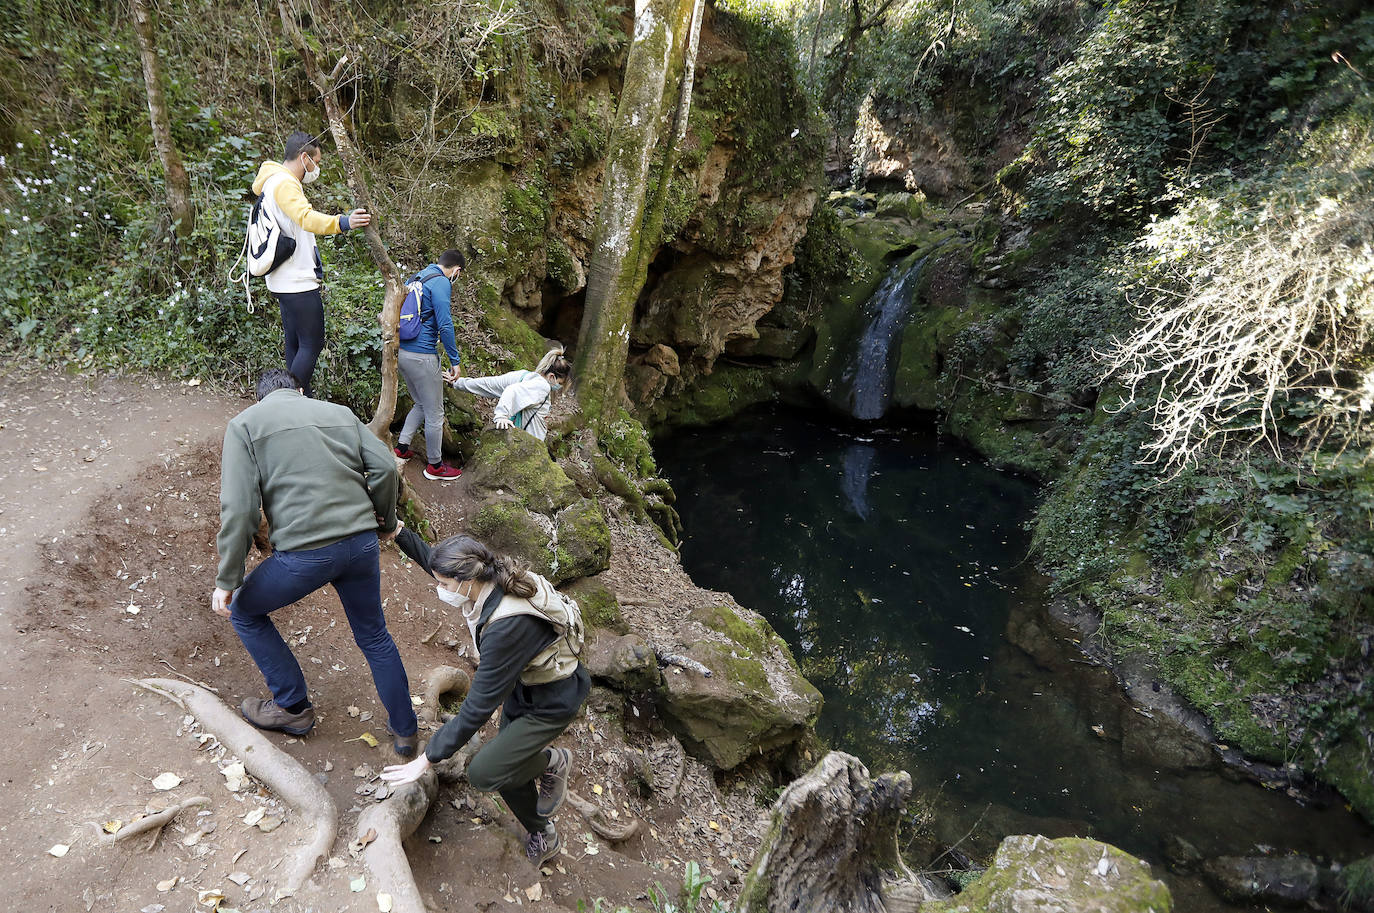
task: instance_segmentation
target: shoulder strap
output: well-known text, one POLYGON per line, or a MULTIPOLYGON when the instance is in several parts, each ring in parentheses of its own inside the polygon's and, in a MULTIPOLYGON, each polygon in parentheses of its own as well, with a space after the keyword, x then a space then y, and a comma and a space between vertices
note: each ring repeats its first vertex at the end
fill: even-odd
POLYGON ((475 628, 480 632, 489 621, 505 595, 504 590, 498 585, 493 585, 492 591, 484 602, 475 628))

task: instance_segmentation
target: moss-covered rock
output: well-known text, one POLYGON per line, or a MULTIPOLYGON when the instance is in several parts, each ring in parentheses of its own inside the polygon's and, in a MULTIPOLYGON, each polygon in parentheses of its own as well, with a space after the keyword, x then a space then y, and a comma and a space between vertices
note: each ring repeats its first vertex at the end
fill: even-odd
POLYGON ((470 533, 493 548, 528 561, 532 568, 557 584, 596 574, 609 567, 610 532, 596 502, 581 496, 575 484, 551 458, 544 443, 521 431, 489 430, 478 436, 476 450, 465 468, 464 485, 475 505, 467 521, 470 533))
POLYGON ((1150 865, 1114 847, 1093 840, 1077 838, 1048 839, 1040 836, 1011 836, 1002 841, 992 865, 956 897, 924 905, 921 913, 1011 913, 1033 910, 1043 913, 1169 913, 1173 901, 1166 885, 1152 877, 1150 865))
POLYGON ((593 679, 606 684, 628 694, 647 692, 659 686, 662 680, 654 651, 641 637, 633 634, 615 635, 603 630, 588 642, 583 658, 593 679))
POLYGON ((629 634, 629 627, 624 620, 615 594, 596 577, 584 577, 563 588, 564 592, 576 599, 580 606, 585 624, 589 628, 601 629, 619 635, 629 634))
POLYGON ((794 743, 812 727, 822 705, 819 692, 802 676, 784 643, 759 615, 725 605, 699 610, 691 617, 713 636, 690 644, 685 654, 711 671, 710 676, 676 666, 667 671, 658 690, 659 706, 667 723, 694 755, 721 769, 731 769, 754 755, 773 753, 794 743))
POLYGON ((554 546, 554 579, 561 581, 598 574, 609 567, 611 547, 609 528, 596 502, 589 499, 582 499, 558 513, 554 519, 556 542, 554 546))

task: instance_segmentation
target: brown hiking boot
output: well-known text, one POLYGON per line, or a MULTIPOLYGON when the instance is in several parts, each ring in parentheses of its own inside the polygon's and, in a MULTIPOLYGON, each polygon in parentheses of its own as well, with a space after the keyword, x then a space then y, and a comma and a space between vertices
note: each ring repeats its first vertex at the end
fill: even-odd
POLYGON ((419 731, 408 736, 397 735, 388 723, 386 728, 388 733, 393 736, 393 749, 397 755, 408 759, 414 757, 418 746, 419 731))
POLYGON ((271 700, 244 698, 240 708, 241 714, 246 720, 259 729, 279 731, 296 736, 304 736, 312 730, 315 724, 315 713, 312 707, 307 707, 299 713, 292 713, 281 707, 271 700))

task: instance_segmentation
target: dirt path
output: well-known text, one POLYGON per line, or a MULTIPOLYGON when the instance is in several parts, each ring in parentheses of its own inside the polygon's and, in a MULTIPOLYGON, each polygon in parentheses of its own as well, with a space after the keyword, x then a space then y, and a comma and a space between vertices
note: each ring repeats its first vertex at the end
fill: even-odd
MULTIPOLYGON (((249 400, 167 382, 79 377, 14 368, 0 378, 0 601, 0 699, 6 748, 0 787, 0 858, 13 859, 5 906, 29 910, 185 911, 197 906, 199 891, 221 891, 226 909, 267 910, 280 863, 304 830, 266 789, 229 790, 220 769, 229 761, 172 705, 132 689, 127 679, 149 676, 182 677, 214 687, 233 706, 243 695, 266 695, 262 680, 228 624, 208 612, 218 521, 218 452, 224 426, 249 400), (99 827, 196 794, 213 799, 202 814, 186 813, 149 847, 141 838, 113 847, 99 845, 99 827), (270 834, 243 822, 256 808, 285 822, 270 834), (175 789, 161 793, 151 781, 165 771, 184 779, 175 789), (61 858, 48 853, 57 844, 71 848, 61 858)), ((573 787, 607 808, 646 819, 645 834, 615 848, 606 845, 567 807, 558 819, 566 850, 542 875, 523 858, 519 826, 490 799, 460 786, 446 788, 408 847, 425 899, 433 911, 489 910, 513 905, 567 911, 594 897, 645 907, 643 890, 658 881, 674 889, 686 858, 730 880, 746 850, 728 845, 729 830, 752 812, 720 799, 706 771, 693 762, 688 777, 697 787, 662 809, 634 788, 635 757, 653 747, 655 735, 625 729, 617 703, 595 691, 586 716, 560 742, 577 755, 573 787)), ((377 786, 374 773, 391 760, 382 709, 332 591, 273 615, 304 666, 320 721, 309 739, 273 738, 322 780, 341 812, 340 840, 310 895, 277 903, 272 910, 376 911, 375 885, 352 890, 365 868, 346 851, 353 822, 377 786), (369 731, 382 747, 359 740, 369 731)), ((383 552, 383 592, 389 622, 418 695, 425 671, 440 663, 463 664, 454 647, 464 632, 434 610, 431 580, 389 548, 383 552)))

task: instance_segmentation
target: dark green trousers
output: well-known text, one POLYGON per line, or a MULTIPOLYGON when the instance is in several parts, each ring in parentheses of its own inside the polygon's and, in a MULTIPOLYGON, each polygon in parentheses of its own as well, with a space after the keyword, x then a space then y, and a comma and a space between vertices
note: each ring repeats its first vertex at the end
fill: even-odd
POLYGON ((549 820, 537 813, 537 779, 545 770, 549 760, 545 750, 577 717, 553 721, 525 715, 512 719, 503 715, 498 735, 478 751, 467 766, 467 778, 474 788, 487 792, 498 792, 527 832, 532 834, 544 830, 549 820))

